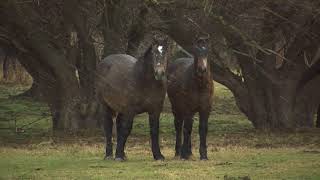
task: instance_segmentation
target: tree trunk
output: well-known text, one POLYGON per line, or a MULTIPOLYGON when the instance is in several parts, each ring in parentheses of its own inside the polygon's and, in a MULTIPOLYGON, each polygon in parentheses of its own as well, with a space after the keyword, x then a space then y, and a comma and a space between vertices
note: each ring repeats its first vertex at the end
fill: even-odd
MULTIPOLYGON (((295 91, 299 78, 304 70, 303 58, 302 53, 304 49, 309 52, 313 52, 312 46, 307 46, 308 41, 303 37, 297 37, 287 49, 284 56, 296 63, 286 64, 278 70, 275 66, 276 55, 268 53, 260 52, 260 49, 251 47, 246 43, 246 39, 239 34, 235 28, 229 28, 225 21, 213 18, 215 22, 208 20, 202 23, 195 25, 188 18, 184 18, 184 13, 167 8, 161 15, 166 24, 162 30, 169 34, 177 43, 190 52, 193 43, 197 35, 201 35, 203 29, 214 37, 221 33, 225 38, 230 49, 240 52, 240 54, 234 54, 241 69, 241 76, 232 73, 229 68, 217 64, 213 60, 213 79, 228 87, 233 92, 237 104, 239 108, 248 118, 257 129, 281 129, 305 127, 313 127, 313 117, 319 101, 319 96, 317 91, 319 88, 319 79, 308 85, 303 88, 303 93, 296 96, 295 91), (296 98, 297 104, 294 103, 296 98), (263 62, 256 61, 257 59, 263 62)), ((277 40, 272 41, 269 39, 262 39, 259 43, 263 45, 263 48, 273 49, 273 45, 277 40)), ((209 58, 212 58, 214 53, 211 52, 209 58)), ((212 46, 217 42, 212 41, 212 46)), ((192 21, 200 22, 195 19, 192 21)))
POLYGON ((105 57, 111 54, 121 54, 126 52, 127 46, 127 42, 126 38, 127 34, 127 29, 126 27, 128 23, 129 25, 129 18, 127 12, 128 11, 126 7, 125 6, 125 0, 118 0, 114 1, 114 0, 109 1, 105 0, 105 6, 102 21, 104 42, 104 57, 105 57))
MULTIPOLYGON (((79 129, 80 125, 80 118, 76 115, 79 114, 79 109, 78 104, 80 100, 80 92, 78 83, 75 74, 74 70, 71 69, 67 71, 62 70, 65 68, 59 68, 59 77, 57 77, 48 65, 44 64, 39 60, 35 59, 36 56, 22 55, 19 59, 21 63, 33 78, 33 85, 29 91, 31 93, 36 92, 36 97, 38 97, 43 101, 47 102, 50 109, 52 115, 53 125, 53 130, 75 130, 79 129), (69 78, 61 78, 64 76, 69 78)), ((52 52, 47 51, 48 58, 53 58, 52 52)))
POLYGON ((99 114, 99 107, 95 97, 95 73, 96 67, 98 60, 97 55, 95 49, 94 42, 90 34, 90 31, 87 25, 90 24, 88 18, 87 12, 81 10, 81 5, 79 5, 77 1, 73 0, 66 1, 63 5, 65 18, 71 26, 71 32, 76 34, 77 39, 74 43, 70 42, 70 49, 71 57, 75 57, 76 65, 78 74, 77 74, 79 82, 80 95, 79 112, 79 116, 81 120, 81 128, 89 128, 93 129, 99 127, 100 127, 101 118, 99 114))
POLYGON ((36 100, 41 100, 42 98, 42 92, 40 90, 39 86, 39 82, 35 82, 35 80, 34 78, 31 86, 30 89, 29 89, 22 93, 16 96, 19 97, 28 97, 32 98, 36 100))
POLYGON ((3 62, 2 73, 3 71, 3 77, 4 81, 7 81, 9 76, 9 60, 7 55, 5 55, 3 62))
POLYGON ((318 105, 317 113, 316 126, 318 128, 320 128, 320 105, 318 105))
POLYGON ((145 6, 141 8, 139 13, 134 24, 132 25, 131 25, 128 37, 128 46, 126 52, 128 54, 135 57, 139 54, 138 51, 139 48, 141 43, 144 39, 145 35, 147 31, 146 17, 148 13, 148 10, 145 6))
MULTIPOLYGON (((90 23, 82 21, 86 17, 83 13, 88 12, 82 10, 77 1, 69 1, 62 5, 68 5, 68 9, 64 9, 64 13, 69 12, 66 16, 71 18, 65 18, 66 27, 60 35, 66 35, 69 31, 68 27, 73 26, 80 38, 82 47, 78 46, 77 42, 73 44, 74 46, 70 47, 66 44, 59 43, 61 39, 56 39, 45 31, 40 31, 27 38, 24 33, 17 32, 30 32, 34 31, 36 21, 39 16, 37 9, 30 6, 22 7, 12 3, 8 3, 6 10, 0 13, 12 18, 6 19, 8 39, 12 39, 13 43, 21 52, 25 58, 19 58, 28 71, 39 86, 44 97, 44 101, 47 102, 53 117, 53 130, 75 131, 86 126, 87 110, 84 113, 82 105, 87 103, 88 97, 93 97, 93 77, 96 60, 96 56, 92 56, 95 52, 93 44, 89 37, 91 33, 88 26, 90 23), (78 64, 82 71, 81 77, 77 77, 76 70, 76 60, 79 56, 83 61, 78 64), (34 21, 26 21, 24 16, 30 16, 34 17, 34 21), (81 85, 78 79, 81 78, 81 85), (77 48, 81 50, 76 51, 77 48), (87 92, 87 88, 90 88, 87 92)), ((95 109, 93 105, 91 109, 95 109)))
POLYGON ((248 87, 250 96, 247 96, 249 103, 248 105, 246 100, 243 105, 249 106, 249 110, 245 112, 248 118, 253 124, 255 128, 262 129, 287 129, 303 127, 313 127, 313 115, 315 111, 315 106, 310 103, 304 96, 294 97, 293 94, 294 82, 289 83, 285 85, 274 85, 266 80, 256 80, 261 82, 260 83, 250 84, 248 83, 247 87, 248 87), (301 100, 294 107, 294 99, 297 98, 301 100))
MULTIPOLYGON (((247 57, 240 55, 238 57, 238 61, 241 67, 245 86, 248 91, 247 98, 245 101, 240 101, 240 107, 244 107, 244 112, 256 128, 261 129, 288 129, 314 126, 314 117, 319 99, 319 93, 317 93, 319 78, 315 79, 304 87, 301 93, 296 94, 295 90, 299 82, 299 78, 303 71, 303 65, 291 64, 287 63, 281 70, 277 70, 274 65, 275 61, 275 56, 258 53, 257 59, 264 59, 264 62, 254 62, 247 57)), ((300 55, 295 56, 293 52, 292 55, 291 60, 301 59, 300 55)), ((299 45, 295 46, 292 46, 290 50, 294 51, 299 45)), ((240 52, 245 52, 243 48, 240 52)))

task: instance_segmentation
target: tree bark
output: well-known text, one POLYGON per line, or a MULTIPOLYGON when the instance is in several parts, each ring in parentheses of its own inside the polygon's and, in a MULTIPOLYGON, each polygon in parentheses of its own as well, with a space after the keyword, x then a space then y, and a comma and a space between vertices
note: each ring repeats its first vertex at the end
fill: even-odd
POLYGON ((320 105, 318 105, 317 113, 316 126, 318 128, 320 128, 320 105))
MULTIPOLYGON (((166 24, 162 26, 162 31, 168 33, 177 43, 190 52, 193 43, 197 37, 204 33, 210 34, 213 40, 218 36, 222 36, 226 39, 228 48, 232 49, 239 65, 241 69, 241 77, 237 76, 227 68, 212 62, 213 68, 213 79, 227 86, 234 94, 238 107, 248 118, 257 129, 281 129, 305 127, 313 127, 313 118, 316 108, 315 104, 319 101, 319 96, 317 92, 317 82, 319 81, 314 80, 313 85, 309 85, 304 87, 303 93, 296 96, 294 92, 298 83, 298 80, 304 70, 303 57, 300 52, 306 51, 312 54, 317 44, 310 44, 316 42, 316 40, 311 41, 303 35, 285 37, 288 43, 286 52, 282 51, 285 57, 294 63, 284 63, 281 68, 276 68, 276 61, 277 55, 268 53, 265 49, 273 49, 273 45, 278 41, 271 30, 276 30, 275 27, 269 29, 264 27, 263 23, 273 22, 267 17, 253 35, 261 39, 250 39, 250 35, 246 34, 246 28, 243 32, 234 24, 228 24, 227 20, 233 21, 226 14, 209 16, 201 15, 202 9, 193 5, 189 7, 188 3, 182 4, 181 8, 175 7, 174 3, 160 11, 159 8, 155 9, 166 24), (296 106, 294 102, 295 98, 298 102, 296 106), (200 18, 192 15, 197 14, 200 18), (290 39, 295 36, 295 39, 290 39)), ((284 34, 289 35, 293 29, 288 28, 289 32, 284 34)), ((217 42, 212 40, 212 47, 217 42)), ((213 58, 213 51, 208 58, 213 58)), ((245 12, 246 8, 241 11, 245 12)), ((269 24, 265 26, 270 27, 269 24)))
POLYGON ((126 52, 127 46, 126 35, 127 30, 126 26, 129 22, 129 14, 127 14, 127 7, 125 7, 125 0, 105 0, 105 6, 103 15, 102 20, 103 33, 104 41, 104 57, 105 57, 111 54, 123 54, 126 52))
POLYGON ((79 114, 82 120, 81 128, 95 128, 100 127, 101 121, 101 116, 99 111, 99 107, 97 101, 95 97, 95 77, 96 67, 98 60, 94 45, 93 40, 90 34, 89 28, 86 26, 89 24, 88 20, 88 16, 87 12, 81 10, 81 4, 74 0, 65 1, 63 5, 64 9, 64 14, 65 18, 71 26, 73 26, 78 38, 77 44, 70 44, 70 50, 77 48, 78 56, 76 56, 77 60, 76 65, 78 73, 79 82, 81 98, 81 102, 79 106, 79 114))
POLYGON ((294 89, 297 82, 289 79, 285 81, 285 83, 281 85, 276 85, 272 83, 262 75, 252 75, 252 73, 260 73, 258 72, 250 71, 242 73, 248 78, 245 78, 246 84, 248 91, 249 96, 247 96, 248 101, 242 102, 240 100, 240 104, 244 104, 244 106, 248 106, 249 108, 245 113, 254 126, 259 129, 287 129, 303 127, 313 127, 313 116, 315 108, 314 103, 310 97, 308 98, 302 94, 296 98, 294 95, 294 89), (294 102, 295 99, 299 99, 299 101, 295 107, 294 102))
MULTIPOLYGON (((62 49, 54 43, 57 40, 51 38, 46 32, 41 31, 28 36, 23 33, 15 33, 18 32, 31 32, 35 29, 31 21, 24 21, 24 16, 37 15, 31 7, 26 7, 22 10, 14 4, 8 4, 7 10, 1 12, 12 18, 7 18, 7 24, 8 32, 12 32, 11 37, 12 41, 19 44, 21 49, 31 62, 30 67, 32 67, 30 74, 37 79, 37 75, 41 81, 40 84, 44 84, 44 87, 45 99, 51 110, 53 118, 53 130, 64 130, 66 131, 79 129, 80 119, 77 112, 79 108, 78 105, 80 94, 79 86, 75 71, 75 66, 69 62, 62 49), (37 73, 39 71, 42 73, 37 73)), ((24 63, 25 67, 28 63, 24 63)))
POLYGON ((2 66, 3 64, 2 70, 3 74, 3 78, 6 82, 8 80, 9 72, 9 60, 7 55, 5 55, 3 62, 2 66))
POLYGON ((148 10, 144 5, 140 10, 138 15, 134 24, 132 25, 131 26, 128 37, 128 44, 126 52, 126 54, 128 54, 132 56, 137 57, 138 53, 138 48, 139 50, 140 45, 144 39, 145 35, 148 30, 147 29, 146 17, 148 13, 148 10))
POLYGON ((16 96, 19 97, 27 97, 37 100, 41 100, 42 98, 42 94, 39 87, 39 82, 36 82, 34 78, 32 84, 30 88, 24 92, 16 96))

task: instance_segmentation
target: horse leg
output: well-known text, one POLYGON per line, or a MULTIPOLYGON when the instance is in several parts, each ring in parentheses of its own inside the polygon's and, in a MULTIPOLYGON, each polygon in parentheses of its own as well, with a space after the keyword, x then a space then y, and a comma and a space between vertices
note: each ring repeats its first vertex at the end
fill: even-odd
POLYGON ((181 150, 181 159, 190 159, 188 158, 192 155, 191 146, 191 131, 192 133, 193 120, 192 116, 190 116, 184 119, 183 132, 184 137, 183 142, 183 144, 181 150))
POLYGON ((174 120, 176 135, 176 140, 175 151, 175 155, 176 157, 180 156, 181 152, 181 148, 182 134, 182 128, 183 122, 181 118, 179 116, 175 115, 174 120))
POLYGON ((156 112, 158 113, 149 113, 149 119, 150 133, 152 146, 152 150, 153 156, 155 160, 164 160, 164 156, 161 153, 159 143, 159 122, 160 112, 156 112))
POLYGON ((112 116, 113 112, 111 108, 110 107, 106 107, 106 112, 104 122, 104 127, 106 142, 106 150, 105 159, 112 159, 113 157, 113 150, 112 135, 113 121, 112 116))
POLYGON ((125 114, 118 114, 117 121, 116 119, 117 127, 117 145, 115 159, 117 161, 124 161, 126 158, 124 151, 126 141, 132 129, 133 120, 134 116, 133 115, 125 114))
POLYGON ((206 141, 208 129, 208 125, 209 111, 204 111, 199 113, 200 118, 199 125, 200 144, 199 152, 200 154, 200 160, 207 160, 207 143, 206 141))

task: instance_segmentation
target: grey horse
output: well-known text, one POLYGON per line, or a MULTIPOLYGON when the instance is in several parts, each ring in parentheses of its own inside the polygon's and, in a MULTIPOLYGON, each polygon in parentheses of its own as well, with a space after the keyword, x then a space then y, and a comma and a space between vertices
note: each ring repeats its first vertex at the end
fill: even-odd
POLYGON ((153 42, 142 57, 138 59, 128 55, 122 54, 110 55, 98 64, 97 71, 96 88, 97 96, 104 108, 106 113, 104 123, 104 127, 106 139, 106 159, 113 158, 112 137, 112 132, 113 122, 112 118, 116 115, 117 136, 117 145, 116 149, 115 160, 122 161, 126 159, 124 150, 127 139, 131 131, 134 117, 138 114, 146 112, 149 116, 150 133, 152 144, 152 152, 155 160, 162 160, 165 158, 161 153, 159 145, 159 118, 161 113, 166 92, 166 76, 167 60, 168 38, 159 38, 153 42))

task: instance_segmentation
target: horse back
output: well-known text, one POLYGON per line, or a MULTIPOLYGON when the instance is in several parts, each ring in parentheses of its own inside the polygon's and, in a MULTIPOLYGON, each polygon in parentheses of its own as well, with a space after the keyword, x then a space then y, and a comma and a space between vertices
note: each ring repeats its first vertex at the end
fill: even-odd
POLYGON ((132 99, 135 95, 135 87, 136 82, 134 78, 134 67, 137 61, 134 57, 128 55, 120 54, 115 55, 110 55, 100 62, 97 68, 97 73, 96 90, 99 97, 103 99, 109 106, 118 112, 121 112, 124 108, 125 110, 132 99))

